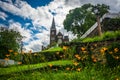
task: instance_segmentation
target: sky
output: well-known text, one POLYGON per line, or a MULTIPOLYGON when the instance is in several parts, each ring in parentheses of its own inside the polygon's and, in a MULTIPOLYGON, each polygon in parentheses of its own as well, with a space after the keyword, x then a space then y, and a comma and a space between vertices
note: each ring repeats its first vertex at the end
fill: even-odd
POLYGON ((7 27, 11 29, 13 29, 19 31, 22 36, 24 36, 25 37, 21 40, 24 42, 24 47, 23 47, 25 51, 27 51, 31 50, 34 52, 40 51, 42 45, 47 46, 49 43, 50 29, 52 22, 53 17, 54 15, 57 31, 60 31, 65 35, 69 36, 70 40, 76 37, 75 36, 72 32, 68 32, 64 29, 63 24, 63 22, 66 17, 66 16, 69 12, 69 10, 79 7, 85 4, 90 3, 94 5, 99 4, 106 4, 110 6, 110 12, 115 13, 116 13, 120 12, 120 0, 0 0, 0 27, 7 27))

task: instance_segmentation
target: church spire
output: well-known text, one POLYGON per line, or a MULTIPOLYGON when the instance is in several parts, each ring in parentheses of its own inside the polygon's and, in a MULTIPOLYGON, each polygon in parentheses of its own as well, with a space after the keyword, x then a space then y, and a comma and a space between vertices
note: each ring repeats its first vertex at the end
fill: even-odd
POLYGON ((55 25, 55 21, 53 16, 53 18, 51 28, 52 29, 56 29, 55 25))

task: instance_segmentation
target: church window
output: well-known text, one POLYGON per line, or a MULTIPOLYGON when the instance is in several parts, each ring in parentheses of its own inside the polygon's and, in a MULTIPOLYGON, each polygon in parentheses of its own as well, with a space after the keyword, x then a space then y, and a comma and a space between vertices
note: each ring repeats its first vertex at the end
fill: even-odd
POLYGON ((58 44, 61 44, 62 43, 62 39, 58 39, 58 44))

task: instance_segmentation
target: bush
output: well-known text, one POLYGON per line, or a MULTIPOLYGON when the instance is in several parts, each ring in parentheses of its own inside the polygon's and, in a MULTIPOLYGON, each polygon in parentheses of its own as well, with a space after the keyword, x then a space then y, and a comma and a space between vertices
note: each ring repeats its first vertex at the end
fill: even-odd
POLYGON ((23 57, 23 61, 21 61, 25 64, 33 64, 43 62, 55 61, 56 60, 64 59, 64 54, 62 48, 58 47, 54 48, 46 50, 36 53, 27 53, 22 55, 23 57))
POLYGON ((118 42, 114 42, 109 48, 106 54, 107 64, 109 67, 114 67, 119 65, 120 63, 120 43, 118 42))

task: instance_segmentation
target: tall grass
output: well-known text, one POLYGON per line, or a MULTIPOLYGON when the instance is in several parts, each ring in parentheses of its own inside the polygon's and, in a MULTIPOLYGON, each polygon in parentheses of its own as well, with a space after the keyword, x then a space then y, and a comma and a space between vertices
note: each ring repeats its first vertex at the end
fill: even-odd
POLYGON ((120 36, 120 30, 116 31, 110 31, 112 32, 109 31, 104 33, 100 36, 96 36, 91 38, 92 37, 83 38, 85 39, 77 38, 79 39, 74 39, 73 42, 90 42, 101 41, 106 40, 119 38, 120 36))
POLYGON ((82 70, 80 72, 76 71, 71 71, 63 70, 65 71, 60 70, 56 71, 51 71, 45 72, 35 71, 27 73, 23 73, 22 76, 20 73, 16 73, 15 75, 15 73, 11 74, 11 77, 8 76, 8 78, 6 75, 7 79, 4 75, 4 79, 2 76, 1 78, 4 80, 5 79, 8 80, 6 79, 10 80, 119 80, 120 78, 119 74, 120 76, 120 74, 118 70, 120 70, 120 67, 115 68, 113 69, 107 68, 103 66, 101 67, 96 66, 92 66, 90 67, 86 67, 82 70), (97 67, 99 68, 96 68, 97 67))
POLYGON ((87 38, 83 39, 83 42, 89 42, 100 41, 104 40, 115 39, 120 37, 120 31, 115 31, 111 32, 110 31, 103 33, 102 36, 98 36, 91 38, 87 38))

